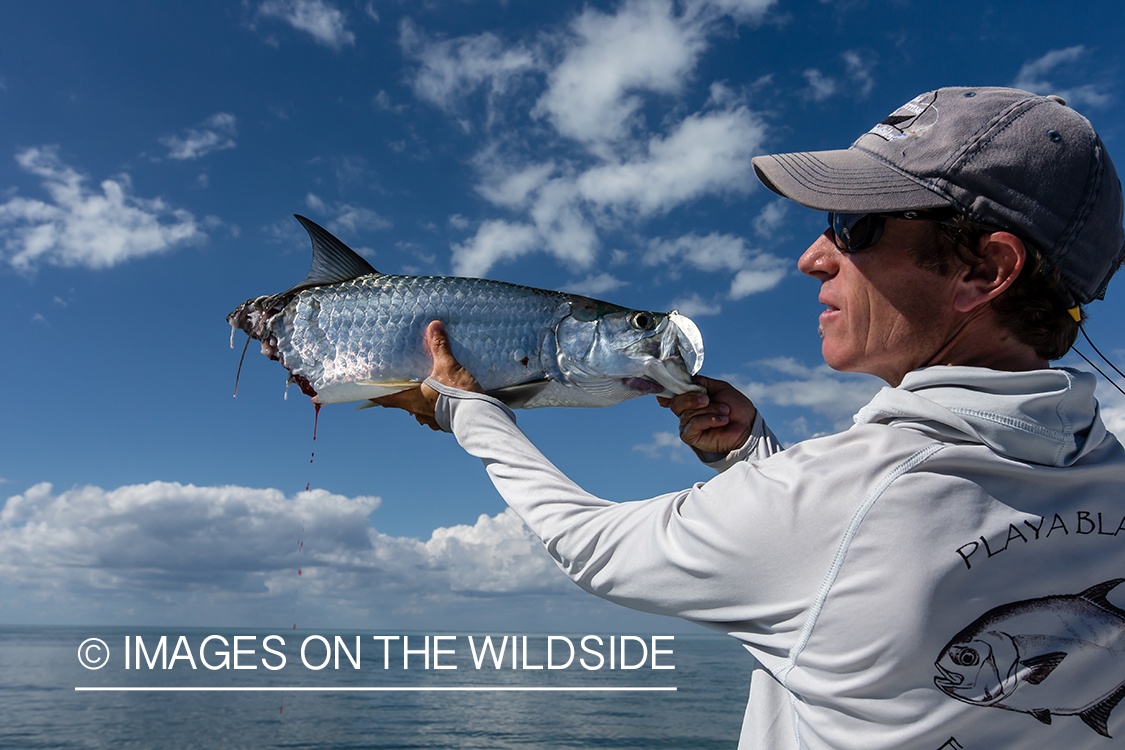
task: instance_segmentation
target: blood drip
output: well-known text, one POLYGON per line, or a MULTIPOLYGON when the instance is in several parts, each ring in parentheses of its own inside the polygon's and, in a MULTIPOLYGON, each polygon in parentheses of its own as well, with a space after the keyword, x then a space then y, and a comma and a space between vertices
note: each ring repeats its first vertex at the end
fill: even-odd
MULTIPOLYGON (((317 437, 317 431, 319 415, 321 404, 317 403, 314 403, 315 413, 314 420, 313 443, 315 444, 317 437)), ((315 456, 315 451, 312 451, 310 457, 310 463, 312 463, 315 456)))

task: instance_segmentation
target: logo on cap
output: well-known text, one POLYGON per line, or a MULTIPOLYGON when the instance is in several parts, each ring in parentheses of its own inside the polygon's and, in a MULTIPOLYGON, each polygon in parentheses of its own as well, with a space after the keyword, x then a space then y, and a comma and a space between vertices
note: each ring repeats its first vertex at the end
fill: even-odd
POLYGON ((914 98, 909 102, 900 107, 880 123, 874 126, 868 133, 890 141, 905 137, 922 133, 935 125, 939 118, 939 112, 935 106, 936 92, 930 92, 914 98))

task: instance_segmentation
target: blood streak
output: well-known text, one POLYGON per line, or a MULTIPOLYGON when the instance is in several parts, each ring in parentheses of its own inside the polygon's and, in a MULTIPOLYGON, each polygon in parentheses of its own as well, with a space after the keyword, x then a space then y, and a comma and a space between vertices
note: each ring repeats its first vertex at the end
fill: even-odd
MULTIPOLYGON (((313 443, 315 444, 317 437, 317 431, 319 415, 321 404, 317 403, 314 403, 315 413, 314 420, 313 443)), ((313 463, 315 455, 315 451, 312 451, 310 457, 310 463, 313 463)), ((307 485, 306 491, 308 489, 307 485)))

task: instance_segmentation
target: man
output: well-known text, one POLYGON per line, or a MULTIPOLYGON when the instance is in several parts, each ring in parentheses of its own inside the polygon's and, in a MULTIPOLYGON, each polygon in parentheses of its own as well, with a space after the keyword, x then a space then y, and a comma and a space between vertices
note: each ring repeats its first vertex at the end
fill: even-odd
POLYGON ((700 377, 708 392, 661 400, 679 417, 682 439, 721 473, 705 484, 641 502, 617 504, 588 495, 552 466, 517 429, 509 411, 484 394, 453 358, 440 323, 426 330, 435 370, 425 386, 385 401, 453 433, 466 450, 482 459, 495 485, 572 579, 590 592, 632 608, 687 618, 737 638, 755 658, 741 748, 1105 748, 1124 737, 1125 643, 1125 450, 1100 420, 1092 375, 1046 366, 1074 343, 1083 305, 1101 296, 1125 253, 1122 193, 1114 167, 1088 122, 1057 99, 1006 89, 941 89, 915 98, 843 151, 758 157, 754 166, 766 186, 811 208, 829 211, 829 227, 798 260, 799 269, 820 282, 822 353, 832 368, 876 374, 890 384, 856 415, 852 430, 781 449, 748 399, 728 384, 700 377))

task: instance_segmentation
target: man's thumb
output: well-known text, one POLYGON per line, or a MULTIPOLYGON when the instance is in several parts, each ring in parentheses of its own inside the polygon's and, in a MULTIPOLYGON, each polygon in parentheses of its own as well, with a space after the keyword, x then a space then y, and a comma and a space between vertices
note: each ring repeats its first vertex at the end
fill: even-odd
POLYGON ((439 360, 441 360, 452 357, 448 335, 443 325, 440 321, 433 321, 428 326, 424 335, 424 344, 427 352, 436 365, 439 360))

